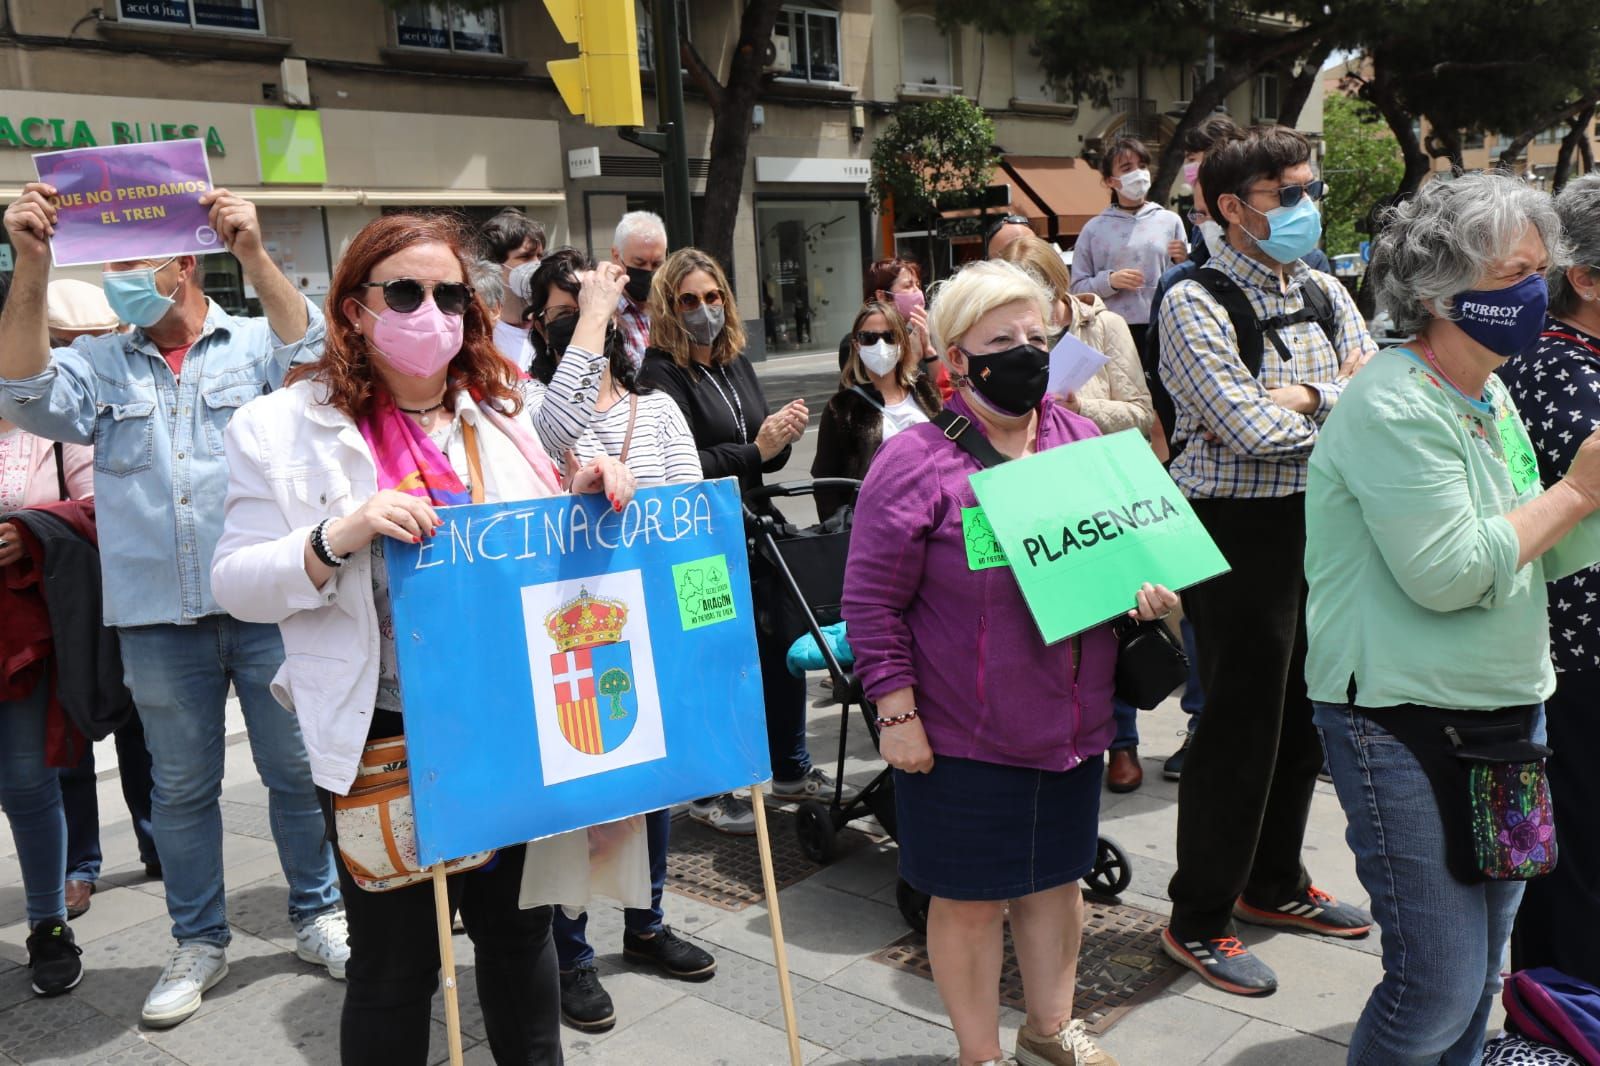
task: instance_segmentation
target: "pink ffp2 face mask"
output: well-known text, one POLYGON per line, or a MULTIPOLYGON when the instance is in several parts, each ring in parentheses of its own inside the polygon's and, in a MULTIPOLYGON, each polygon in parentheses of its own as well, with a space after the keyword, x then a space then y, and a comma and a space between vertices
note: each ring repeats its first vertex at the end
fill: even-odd
POLYGON ((464 337, 464 317, 442 312, 430 297, 412 312, 402 313, 387 309, 380 313, 373 312, 363 304, 359 305, 377 320, 370 338, 379 355, 397 371, 408 376, 425 379, 433 376, 445 368, 460 350, 464 337))
POLYGON ((899 315, 908 322, 913 311, 925 307, 925 298, 923 293, 916 288, 908 292, 899 292, 889 293, 899 315))

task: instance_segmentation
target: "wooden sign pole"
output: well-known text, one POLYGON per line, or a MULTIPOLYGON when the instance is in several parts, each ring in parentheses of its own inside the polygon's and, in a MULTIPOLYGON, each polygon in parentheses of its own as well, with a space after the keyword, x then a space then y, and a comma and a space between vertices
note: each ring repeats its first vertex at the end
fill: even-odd
POLYGON ((756 822, 757 838, 767 905, 769 912, 776 967, 790 1055, 791 1066, 802 1066, 802 1057, 785 943, 783 937, 777 888, 765 810, 762 785, 751 786, 751 798, 756 822))
POLYGON ((449 902, 445 866, 441 863, 431 867, 433 885, 448 1039, 450 1066, 463 1066, 462 1036, 451 925, 451 910, 449 902))

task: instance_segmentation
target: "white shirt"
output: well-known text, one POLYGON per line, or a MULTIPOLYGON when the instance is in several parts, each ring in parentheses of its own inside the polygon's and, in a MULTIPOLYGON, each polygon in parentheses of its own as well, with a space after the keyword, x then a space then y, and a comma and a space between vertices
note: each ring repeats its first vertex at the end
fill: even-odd
POLYGON ((493 336, 495 344, 501 355, 520 369, 526 370, 531 362, 531 346, 528 342, 526 329, 497 319, 495 323, 493 336))
POLYGON ((902 401, 882 407, 882 440, 886 441, 898 432, 929 420, 917 403, 913 394, 908 391, 902 401))

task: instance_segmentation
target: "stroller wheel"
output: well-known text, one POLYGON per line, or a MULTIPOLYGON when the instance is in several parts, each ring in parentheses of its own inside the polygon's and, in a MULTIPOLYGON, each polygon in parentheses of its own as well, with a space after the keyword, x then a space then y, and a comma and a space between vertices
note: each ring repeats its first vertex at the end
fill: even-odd
POLYGON ((802 853, 813 862, 822 865, 829 863, 834 856, 836 848, 837 827, 830 807, 816 800, 808 800, 798 807, 796 821, 796 833, 802 853))
POLYGON ((1100 837, 1097 846, 1097 856, 1095 866, 1082 881, 1092 893, 1107 897, 1115 897, 1128 888, 1132 878, 1131 870, 1127 856, 1116 842, 1106 837, 1100 837))
POLYGON ((931 900, 929 896, 915 889, 904 879, 898 881, 896 895, 897 905, 905 921, 913 931, 925 935, 927 931, 929 908, 931 900))

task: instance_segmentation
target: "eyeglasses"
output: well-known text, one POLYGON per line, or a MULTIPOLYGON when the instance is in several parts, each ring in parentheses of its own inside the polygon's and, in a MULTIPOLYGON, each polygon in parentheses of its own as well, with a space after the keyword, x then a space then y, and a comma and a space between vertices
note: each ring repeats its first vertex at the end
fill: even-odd
POLYGON ((1275 192, 1280 206, 1293 207, 1304 197, 1309 197, 1313 202, 1322 200, 1327 193, 1327 183, 1321 180, 1314 180, 1303 184, 1282 186, 1275 190, 1259 189, 1250 189, 1250 194, 1275 192))
POLYGON ((891 342, 895 339, 893 331, 872 331, 862 330, 855 333, 855 339, 861 347, 868 347, 880 342, 891 342))
POLYGON ((563 306, 547 307, 540 311, 536 316, 547 328, 556 322, 579 315, 578 308, 569 305, 561 305, 563 306))
POLYGON ((1187 220, 1192 224, 1196 226, 1202 225, 1204 222, 1209 221, 1211 217, 1209 212, 1196 209, 1188 211, 1186 215, 1187 220))
POLYGON ((683 292, 678 294, 677 301, 679 308, 684 311, 692 311, 698 308, 703 304, 709 307, 721 305, 724 296, 719 289, 713 289, 701 294, 696 294, 692 292, 683 292))
POLYGON ((414 311, 421 306, 426 295, 430 292, 440 311, 454 315, 463 315, 474 291, 467 285, 459 282, 426 281, 410 278, 397 278, 384 282, 368 282, 360 284, 361 288, 381 288, 384 301, 388 308, 402 314, 414 311))
POLYGON ((1017 224, 1032 227, 1027 217, 1016 214, 1007 214, 990 224, 985 232, 985 241, 991 239, 1000 229, 1009 224, 1017 224))

